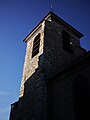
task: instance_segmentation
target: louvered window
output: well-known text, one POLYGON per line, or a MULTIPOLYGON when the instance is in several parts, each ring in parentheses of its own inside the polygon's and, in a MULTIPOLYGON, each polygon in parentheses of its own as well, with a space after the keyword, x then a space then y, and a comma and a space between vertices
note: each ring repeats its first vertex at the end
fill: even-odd
POLYGON ((39 53, 40 40, 40 32, 35 38, 33 44, 33 45, 32 58, 39 53))

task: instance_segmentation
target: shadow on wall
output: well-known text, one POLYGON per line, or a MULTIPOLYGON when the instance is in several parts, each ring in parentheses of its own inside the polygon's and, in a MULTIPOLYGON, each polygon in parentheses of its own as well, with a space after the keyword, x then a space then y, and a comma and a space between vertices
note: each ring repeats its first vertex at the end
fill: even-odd
POLYGON ((73 87, 73 91, 74 105, 75 114, 76 120, 82 120, 82 119, 86 120, 90 120, 90 86, 87 80, 84 75, 80 74, 79 75, 78 74, 74 80, 73 87))
POLYGON ((17 102, 17 107, 15 103, 12 105, 11 106, 12 110, 11 108, 10 120, 30 120, 39 118, 37 119, 42 120, 48 120, 47 116, 48 112, 47 103, 48 105, 47 100, 47 88, 46 86, 47 82, 44 77, 43 74, 42 68, 41 66, 42 58, 41 60, 42 54, 40 57, 39 55, 38 67, 32 75, 32 76, 29 77, 24 84, 24 93, 22 97, 18 99, 20 100, 18 101, 17 102))

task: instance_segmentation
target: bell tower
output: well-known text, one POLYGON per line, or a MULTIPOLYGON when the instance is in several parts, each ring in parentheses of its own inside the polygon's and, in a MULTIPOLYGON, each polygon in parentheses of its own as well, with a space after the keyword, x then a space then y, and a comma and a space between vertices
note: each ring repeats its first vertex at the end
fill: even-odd
POLYGON ((24 40, 24 41, 27 45, 25 59, 23 70, 22 80, 21 84, 19 101, 18 102, 14 104, 12 104, 12 108, 10 120, 49 120, 50 118, 49 111, 50 113, 49 107, 50 109, 49 100, 48 87, 48 83, 49 79, 56 75, 57 73, 61 72, 67 68, 68 68, 71 63, 87 52, 80 46, 80 38, 84 36, 82 34, 74 28, 52 12, 49 12, 42 20, 30 33, 24 40), (15 108, 16 104, 19 106, 15 108))
POLYGON ((49 12, 47 16, 44 18, 24 40, 25 43, 27 43, 26 53, 24 67, 22 79, 22 82, 20 92, 20 96, 22 96, 24 91, 24 84, 27 79, 35 72, 35 70, 39 68, 39 67, 42 68, 43 73, 46 78, 48 78, 50 77, 57 72, 62 70, 78 57, 84 54, 85 52, 85 51, 80 45, 80 38, 83 37, 83 34, 82 34, 64 21, 53 13, 51 12, 49 12))

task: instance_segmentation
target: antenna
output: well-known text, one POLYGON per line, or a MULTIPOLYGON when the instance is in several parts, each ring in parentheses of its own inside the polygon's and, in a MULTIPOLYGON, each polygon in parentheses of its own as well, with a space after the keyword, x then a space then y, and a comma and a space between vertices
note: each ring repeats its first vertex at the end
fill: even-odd
POLYGON ((51 3, 51 9, 50 9, 53 13, 53 5, 51 3))

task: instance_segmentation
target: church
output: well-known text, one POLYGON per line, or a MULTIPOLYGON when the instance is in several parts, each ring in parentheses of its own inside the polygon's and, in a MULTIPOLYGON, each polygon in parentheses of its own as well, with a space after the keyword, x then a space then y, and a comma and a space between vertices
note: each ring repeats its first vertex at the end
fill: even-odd
POLYGON ((66 22, 54 13, 50 11, 40 22, 30 33, 31 34, 27 35, 24 41, 27 45, 26 50, 25 60, 24 64, 21 84, 19 100, 12 104, 11 105, 10 120, 82 120, 82 119, 86 120, 90 120, 90 51, 86 51, 85 49, 81 47, 80 43, 80 39, 84 35, 81 33, 66 22))

